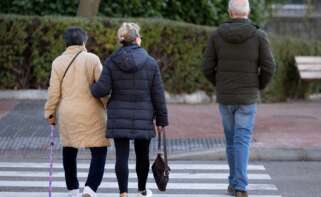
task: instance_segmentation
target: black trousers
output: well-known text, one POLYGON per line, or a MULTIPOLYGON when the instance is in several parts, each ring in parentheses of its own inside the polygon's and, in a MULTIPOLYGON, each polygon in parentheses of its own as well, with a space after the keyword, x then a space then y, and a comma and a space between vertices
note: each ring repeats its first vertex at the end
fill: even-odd
MULTIPOLYGON (((114 139, 115 146, 116 150, 116 159, 115 170, 118 182, 119 188, 120 193, 128 192, 128 176, 129 172, 128 167, 129 152, 130 146, 130 140, 125 138, 123 139, 114 139)), ((136 156, 136 170, 138 181, 138 191, 142 191, 146 190, 146 184, 149 171, 149 151, 150 139, 135 139, 134 144, 136 156)))
MULTIPOLYGON (((103 177, 106 159, 107 153, 107 147, 92 147, 94 148, 90 148, 91 154, 91 160, 89 172, 85 186, 89 186, 92 190, 96 192, 101 182, 103 177)), ((67 188, 68 190, 79 189, 79 184, 77 176, 77 157, 78 149, 71 147, 63 147, 63 164, 65 173, 65 177, 67 188)))

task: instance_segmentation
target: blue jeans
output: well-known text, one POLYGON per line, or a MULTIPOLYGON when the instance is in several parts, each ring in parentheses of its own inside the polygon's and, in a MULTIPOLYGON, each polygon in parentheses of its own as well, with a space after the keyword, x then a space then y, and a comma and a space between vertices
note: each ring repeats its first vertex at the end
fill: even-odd
POLYGON ((220 104, 219 109, 221 114, 224 130, 226 142, 226 151, 228 163, 230 171, 229 176, 229 184, 237 190, 241 191, 245 191, 248 184, 247 170, 249 157, 249 151, 255 119, 256 109, 256 104, 246 105, 226 105, 220 104))

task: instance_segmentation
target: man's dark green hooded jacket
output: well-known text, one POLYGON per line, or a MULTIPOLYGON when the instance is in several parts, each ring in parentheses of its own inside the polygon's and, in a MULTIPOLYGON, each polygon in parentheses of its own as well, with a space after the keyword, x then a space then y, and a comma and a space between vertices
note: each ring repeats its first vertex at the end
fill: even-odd
POLYGON ((216 87, 217 101, 219 103, 227 105, 246 105, 256 103, 259 95, 259 91, 265 88, 270 81, 275 70, 275 64, 267 37, 268 36, 248 19, 232 19, 219 26, 219 27, 211 36, 209 40, 204 59, 203 70, 206 77, 216 87))

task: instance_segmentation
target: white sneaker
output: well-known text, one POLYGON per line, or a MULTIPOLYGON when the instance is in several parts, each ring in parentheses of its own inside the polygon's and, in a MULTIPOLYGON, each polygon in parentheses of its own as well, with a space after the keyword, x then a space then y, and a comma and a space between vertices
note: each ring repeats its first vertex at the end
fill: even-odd
POLYGON ((97 197, 96 193, 89 187, 87 186, 86 185, 83 191, 82 197, 97 197))
POLYGON ((80 197, 80 190, 79 189, 75 189, 73 190, 69 190, 68 193, 68 197, 80 197))
POLYGON ((143 192, 139 192, 137 195, 137 197, 152 197, 153 195, 152 191, 148 189, 147 190, 143 192))

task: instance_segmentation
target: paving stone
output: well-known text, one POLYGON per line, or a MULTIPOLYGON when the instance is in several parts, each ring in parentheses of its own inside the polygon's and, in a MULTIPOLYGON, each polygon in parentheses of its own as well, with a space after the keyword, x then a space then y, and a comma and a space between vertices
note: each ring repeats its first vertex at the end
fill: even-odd
MULTIPOLYGON (((46 121, 43 117, 43 111, 44 101, 40 100, 38 101, 32 100, 23 100, 3 118, 0 121, 0 150, 3 151, 29 151, 36 150, 47 151, 49 147, 50 138, 49 140, 50 129, 46 121)), ((190 138, 180 138, 168 139, 168 150, 169 154, 175 154, 208 150, 217 147, 223 147, 225 143, 223 138, 190 138)), ((157 140, 153 138, 151 145, 151 152, 153 153, 157 152, 157 140)), ((54 150, 61 150, 61 146, 59 142, 59 136, 55 136, 55 141, 54 150)), ((114 151, 114 147, 110 147, 109 151, 114 151)), ((133 144, 131 144, 131 149, 133 149, 133 144)))

